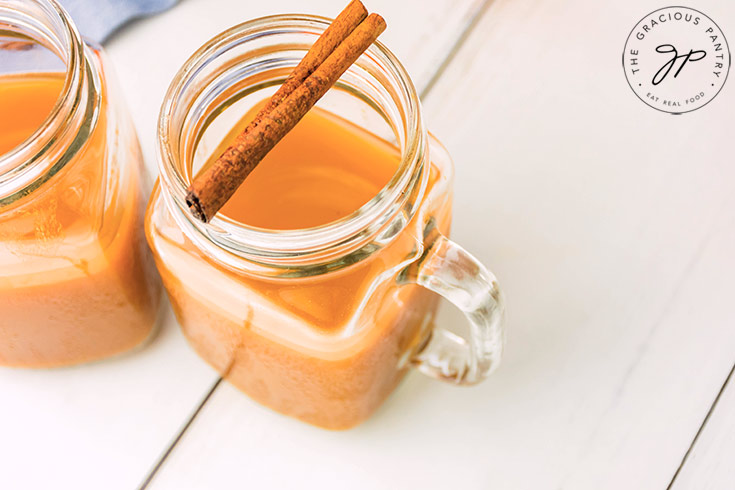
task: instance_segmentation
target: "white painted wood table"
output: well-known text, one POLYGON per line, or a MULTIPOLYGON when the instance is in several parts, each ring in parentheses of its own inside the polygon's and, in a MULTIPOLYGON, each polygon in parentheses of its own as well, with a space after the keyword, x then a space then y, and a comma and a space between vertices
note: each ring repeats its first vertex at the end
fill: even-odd
MULTIPOLYGON (((642 105, 627 85, 619 62, 627 33, 642 16, 663 5, 658 1, 513 0, 417 1, 365 0, 369 8, 386 16, 389 28, 382 38, 404 61, 423 97, 426 123, 448 147, 456 162, 455 238, 497 273, 508 299, 507 354, 502 368, 482 385, 464 390, 411 374, 375 417, 356 429, 338 434, 313 428, 263 409, 226 383, 188 348, 170 312, 158 337, 143 350, 108 361, 74 368, 46 371, 0 369, 0 489, 206 489, 223 488, 718 489, 735 489, 735 292, 735 80, 728 83, 713 104, 677 118, 642 105)), ((107 44, 135 121, 148 165, 155 172, 154 144, 157 109, 174 72, 201 43, 236 22, 267 14, 298 11, 334 16, 345 0, 287 1, 185 0, 170 11, 127 27, 107 44)), ((693 0, 687 5, 706 12, 735 40, 735 3, 716 0, 693 0)), ((445 307, 441 321, 459 321, 458 314, 445 307)))

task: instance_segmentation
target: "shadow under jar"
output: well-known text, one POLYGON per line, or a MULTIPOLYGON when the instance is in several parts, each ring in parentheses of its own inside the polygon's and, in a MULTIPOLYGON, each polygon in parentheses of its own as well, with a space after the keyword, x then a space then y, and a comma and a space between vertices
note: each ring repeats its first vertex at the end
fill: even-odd
MULTIPOLYGON (((382 143, 396 154, 396 168, 388 182, 357 210, 338 220, 302 229, 272 229, 247 225, 225 213, 228 205, 206 225, 192 218, 184 198, 192 177, 217 156, 235 128, 242 127, 264 99, 268 99, 330 22, 313 16, 273 16, 241 24, 212 39, 188 60, 171 84, 161 110, 158 131, 160 180, 153 192, 146 218, 146 233, 175 312, 187 338, 199 354, 233 384, 259 402, 282 413, 328 429, 347 429, 366 419, 383 402, 411 365, 431 376, 458 384, 476 384, 496 367, 501 357, 503 302, 494 277, 468 253, 446 238, 450 227, 452 163, 444 148, 424 129, 416 91, 398 60, 380 42, 369 48, 292 132, 306 131, 309 117, 327 118, 382 143), (432 322, 440 294, 465 312, 471 326, 468 339, 434 326, 432 322)), ((278 188, 255 206, 279 206, 278 188)), ((366 168, 379 163, 356 146, 366 168)), ((328 135, 313 133, 318 142, 339 136, 338 130, 328 135)), ((296 173, 300 166, 312 165, 304 159, 282 173, 296 173)), ((298 147, 290 158, 298 160, 298 147)), ((244 191, 255 172, 238 192, 244 191)))
POLYGON ((0 1, 0 365, 27 367, 54 367, 92 361, 131 349, 145 340, 154 331, 161 294, 160 280, 144 238, 143 221, 146 198, 149 191, 136 136, 111 80, 101 48, 82 41, 70 18, 54 0, 0 1))

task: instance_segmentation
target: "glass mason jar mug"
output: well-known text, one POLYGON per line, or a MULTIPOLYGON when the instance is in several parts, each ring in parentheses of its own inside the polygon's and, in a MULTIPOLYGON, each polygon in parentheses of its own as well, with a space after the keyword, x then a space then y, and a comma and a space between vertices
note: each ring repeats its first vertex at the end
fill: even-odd
POLYGON ((135 347, 150 335, 155 324, 160 298, 160 283, 142 231, 147 190, 141 156, 134 131, 111 81, 101 49, 83 42, 67 14, 52 0, 0 0, 0 365, 42 367, 66 365, 98 359, 135 347))
POLYGON ((176 75, 163 102, 158 129, 160 180, 153 192, 146 218, 146 233, 175 312, 187 338, 199 354, 231 382, 254 399, 278 411, 324 428, 341 429, 356 425, 376 409, 412 365, 427 375, 458 384, 477 384, 499 364, 502 348, 503 300, 494 277, 466 251, 446 238, 450 227, 452 167, 447 151, 423 127, 417 94, 403 67, 381 43, 373 44, 316 106, 390 143, 401 158, 396 172, 384 188, 349 217, 307 229, 277 230, 247 226, 220 213, 205 225, 191 216, 184 200, 188 185, 238 120, 275 90, 327 26, 327 19, 309 16, 273 16, 241 24, 217 36, 195 53, 176 75), (464 311, 471 327, 468 339, 433 325, 432 321, 440 295, 464 311))

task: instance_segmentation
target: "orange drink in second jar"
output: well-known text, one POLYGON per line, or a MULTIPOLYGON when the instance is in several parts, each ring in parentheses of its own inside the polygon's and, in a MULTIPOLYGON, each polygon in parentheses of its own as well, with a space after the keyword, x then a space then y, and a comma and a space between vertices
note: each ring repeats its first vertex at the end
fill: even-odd
MULTIPOLYGON (((379 252, 349 268, 327 274, 283 280, 235 274, 200 253, 190 242, 172 243, 160 235, 149 218, 149 239, 159 259, 158 266, 183 330, 199 353, 238 387, 263 404, 323 427, 347 428, 366 418, 395 386, 407 368, 407 355, 425 335, 438 298, 419 287, 399 287, 385 272, 415 253, 414 238, 407 233, 379 252)), ((400 156, 396 148, 364 130, 325 111, 314 109, 282 140, 258 166, 220 212, 242 225, 277 230, 295 230, 319 226, 349 216, 379 193, 399 168, 400 156)), ((436 203, 437 226, 448 232, 450 204, 446 195, 436 203)), ((432 187, 440 177, 446 187, 446 169, 433 168, 432 187)), ((222 140, 225 146, 232 138, 222 140)))
POLYGON ((323 428, 346 429, 363 421, 376 411, 411 366, 436 378, 460 384, 478 383, 497 363, 501 347, 502 301, 491 273, 448 238, 451 212, 451 160, 441 145, 423 129, 416 93, 396 59, 381 46, 373 46, 326 96, 264 158, 215 217, 204 225, 190 214, 184 197, 192 176, 209 165, 253 117, 265 87, 283 82, 283 62, 296 64, 326 26, 321 19, 282 16, 245 23, 212 40, 192 57, 175 79, 164 102, 159 121, 160 180, 148 205, 146 234, 181 327, 195 350, 225 378, 257 401, 277 411, 323 428), (469 341, 432 325, 440 294, 466 312, 473 328, 469 341), (241 121, 235 114, 244 108, 251 110, 241 121))
MULTIPOLYGON (((147 191, 141 157, 134 132, 110 86, 101 51, 82 43, 69 20, 56 10, 43 8, 43 2, 21 5, 36 22, 46 22, 52 34, 58 29, 61 62, 67 63, 66 72, 18 72, 11 69, 24 66, 24 55, 34 60, 49 54, 40 44, 22 40, 23 49, 0 54, 7 61, 0 69, 12 71, 0 74, 0 313, 0 365, 27 367, 55 367, 100 359, 135 347, 150 335, 156 322, 161 287, 143 234, 143 211, 147 191)), ((5 12, 0 6, 0 28, 5 12)), ((30 39, 41 34, 28 32, 30 39)))

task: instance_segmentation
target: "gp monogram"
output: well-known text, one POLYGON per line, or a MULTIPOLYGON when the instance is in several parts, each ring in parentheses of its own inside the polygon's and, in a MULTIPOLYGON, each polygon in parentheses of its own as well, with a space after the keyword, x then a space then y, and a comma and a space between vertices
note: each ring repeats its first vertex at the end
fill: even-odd
POLYGON ((666 7, 650 13, 637 23, 627 38, 623 54, 623 66, 626 78, 632 90, 641 100, 654 109, 675 114, 679 114, 699 109, 711 101, 722 89, 727 78, 731 62, 729 48, 723 33, 714 21, 699 11, 685 7, 666 7))

